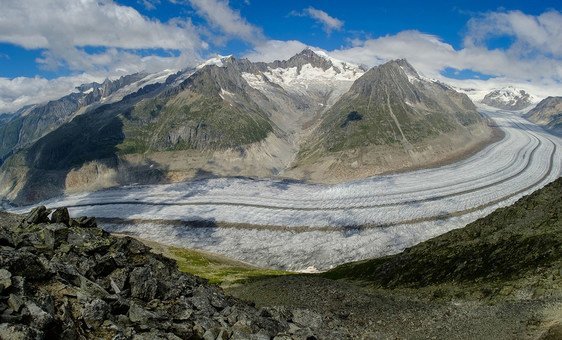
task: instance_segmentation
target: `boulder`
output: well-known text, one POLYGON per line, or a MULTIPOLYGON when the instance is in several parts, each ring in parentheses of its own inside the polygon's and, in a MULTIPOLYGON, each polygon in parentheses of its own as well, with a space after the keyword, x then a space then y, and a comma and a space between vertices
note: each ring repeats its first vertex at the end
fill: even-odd
POLYGON ((54 224, 49 224, 45 226, 42 230, 43 237, 45 245, 50 249, 54 250, 60 246, 64 242, 66 242, 69 233, 69 229, 64 224, 60 223, 56 223, 54 224))
POLYGON ((50 210, 49 210, 44 206, 40 206, 31 210, 31 212, 26 216, 24 220, 27 224, 31 224, 48 223, 50 222, 49 218, 50 210))
POLYGON ((153 274, 150 268, 146 267, 136 267, 131 273, 129 279, 130 284, 131 288, 131 296, 145 301, 149 301, 155 298, 157 294, 158 288, 158 282, 156 278, 154 278, 153 274))
POLYGON ((66 225, 69 226, 70 220, 68 209, 64 207, 60 208, 58 208, 52 213, 51 218, 51 222, 56 223, 61 223, 66 225))
MULTIPOLYGON (((2 290, 9 288, 12 284, 12 279, 11 281, 12 273, 7 270, 3 268, 0 268, 0 284, 2 288, 2 290)), ((1 293, 1 289, 0 291, 1 293)))
POLYGON ((91 302, 85 304, 82 313, 82 317, 84 321, 89 328, 96 328, 102 325, 110 311, 110 306, 104 301, 100 299, 95 299, 91 302))

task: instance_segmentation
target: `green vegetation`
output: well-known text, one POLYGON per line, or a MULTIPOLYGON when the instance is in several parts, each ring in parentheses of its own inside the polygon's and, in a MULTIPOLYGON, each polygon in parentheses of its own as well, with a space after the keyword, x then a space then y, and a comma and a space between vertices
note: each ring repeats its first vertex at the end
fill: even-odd
POLYGON ((273 129, 266 116, 250 107, 239 107, 226 102, 215 93, 199 93, 192 90, 186 90, 171 98, 159 98, 142 101, 129 112, 122 115, 122 119, 126 138, 118 147, 120 154, 141 153, 149 151, 159 151, 197 149, 218 149, 234 147, 250 144, 266 138, 273 129))
MULTIPOLYGON (((188 273, 208 279, 211 284, 216 284, 224 287, 228 287, 268 278, 293 274, 290 272, 256 267, 220 256, 195 250, 175 247, 160 246, 156 246, 158 251, 162 251, 164 255, 173 259, 177 262, 179 270, 188 273)), ((149 246, 155 246, 149 243, 149 246)))
POLYGON ((356 280, 374 287, 415 289, 428 287, 435 290, 435 295, 446 295, 452 291, 468 293, 477 290, 486 295, 509 294, 513 291, 531 291, 531 295, 543 294, 548 291, 559 292, 562 288, 562 204, 562 179, 558 179, 541 190, 523 198, 511 206, 499 209, 491 214, 472 223, 463 228, 455 230, 412 247, 399 254, 382 258, 351 263, 340 266, 324 274, 326 278, 356 280))

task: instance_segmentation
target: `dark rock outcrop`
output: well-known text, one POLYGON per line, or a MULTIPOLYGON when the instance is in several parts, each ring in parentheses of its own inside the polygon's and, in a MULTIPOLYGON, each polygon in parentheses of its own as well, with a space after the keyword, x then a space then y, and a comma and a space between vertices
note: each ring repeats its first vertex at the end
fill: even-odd
POLYGON ((304 325, 295 326, 294 322, 307 323, 311 317, 304 313, 281 312, 275 309, 261 310, 228 296, 218 287, 209 285, 206 280, 179 272, 174 261, 150 252, 150 248, 130 237, 117 238, 96 227, 94 218, 69 218, 67 209, 57 209, 49 220, 49 210, 42 206, 34 209, 26 216, 16 218, 12 214, 0 213, 0 339, 228 339, 287 339, 313 336, 312 331, 304 325))

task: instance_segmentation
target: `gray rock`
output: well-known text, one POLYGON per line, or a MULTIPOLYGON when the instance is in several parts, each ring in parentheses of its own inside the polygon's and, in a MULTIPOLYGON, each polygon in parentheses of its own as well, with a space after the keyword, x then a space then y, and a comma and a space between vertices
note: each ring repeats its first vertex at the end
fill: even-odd
POLYGON ((155 319, 156 315, 153 313, 142 308, 139 304, 135 303, 131 303, 128 314, 129 318, 132 322, 137 323, 145 324, 151 319, 155 319))
POLYGON ((33 224, 46 223, 50 222, 49 218, 48 218, 50 211, 46 209, 46 207, 44 206, 40 206, 35 208, 25 217, 24 221, 29 224, 33 224))
POLYGON ((80 288, 81 292, 85 297, 89 297, 106 298, 110 295, 105 289, 96 283, 90 280, 83 276, 80 276, 80 288))
POLYGON ((37 328, 42 330, 47 328, 54 321, 53 316, 46 312, 36 304, 33 302, 26 302, 25 307, 29 312, 32 322, 33 326, 37 328))
POLYGON ((19 296, 14 294, 10 294, 7 302, 9 307, 14 311, 14 312, 19 313, 21 309, 24 305, 24 301, 23 301, 22 297, 19 296))
POLYGON ((118 293, 117 290, 121 291, 124 290, 129 276, 129 272, 128 269, 124 268, 118 268, 113 271, 113 272, 109 274, 108 278, 109 278, 112 289, 118 293))
POLYGON ((27 340, 34 339, 34 333, 30 327, 23 325, 16 324, 0 323, 0 339, 5 340, 27 340))
POLYGON ((86 228, 93 228, 97 227, 97 223, 94 217, 87 217, 83 216, 85 217, 80 217, 71 221, 71 226, 86 228))
POLYGON ((12 279, 11 281, 12 273, 7 270, 3 268, 0 268, 0 285, 2 285, 2 290, 0 290, 0 292, 4 289, 5 289, 9 288, 12 284, 12 279))
POLYGON ((158 290, 158 282, 153 276, 153 274, 150 268, 144 267, 134 268, 130 275, 129 280, 131 288, 131 296, 137 298, 141 299, 145 301, 149 301, 155 298, 158 290))
POLYGON ((69 233, 69 229, 65 225, 61 223, 57 223, 55 224, 48 224, 42 229, 42 233, 44 238, 45 245, 50 249, 54 249, 58 248, 61 244, 66 241, 69 233))
POLYGON ((109 305, 104 301, 100 299, 96 299, 91 302, 84 305, 82 312, 82 316, 86 324, 90 328, 96 328, 100 326, 104 321, 110 310, 109 305))
POLYGON ((321 315, 317 313, 304 309, 297 309, 292 311, 293 315, 293 321, 298 324, 305 327, 315 328, 319 328, 322 324, 323 319, 321 315))
POLYGON ((58 208, 52 213, 51 217, 51 221, 54 223, 60 223, 64 224, 68 226, 70 221, 70 218, 69 213, 67 208, 63 207, 62 208, 58 208))

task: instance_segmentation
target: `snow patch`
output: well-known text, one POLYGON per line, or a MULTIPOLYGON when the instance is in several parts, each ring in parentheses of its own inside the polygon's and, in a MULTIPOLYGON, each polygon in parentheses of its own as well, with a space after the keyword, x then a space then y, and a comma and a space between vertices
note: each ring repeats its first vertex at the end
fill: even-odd
POLYGON ((224 65, 224 59, 226 59, 232 57, 232 55, 223 56, 221 55, 216 55, 218 56, 209 59, 203 63, 197 66, 196 69, 200 69, 206 66, 211 65, 215 65, 219 67, 223 67, 224 65))

